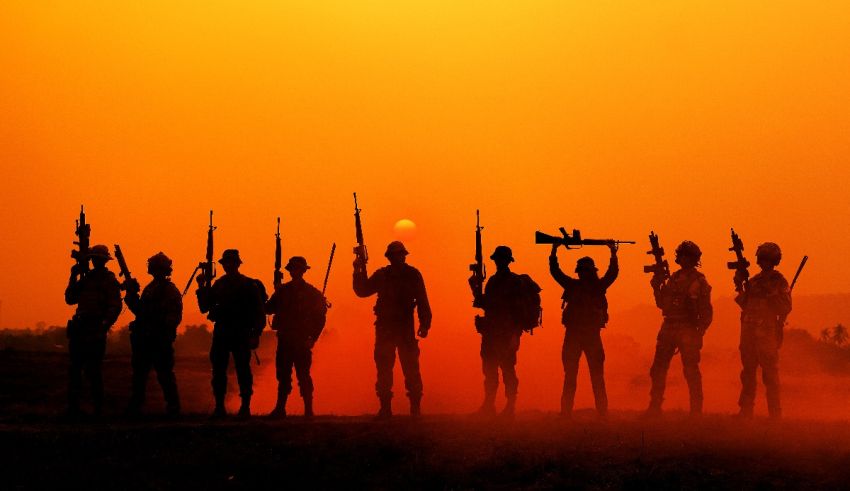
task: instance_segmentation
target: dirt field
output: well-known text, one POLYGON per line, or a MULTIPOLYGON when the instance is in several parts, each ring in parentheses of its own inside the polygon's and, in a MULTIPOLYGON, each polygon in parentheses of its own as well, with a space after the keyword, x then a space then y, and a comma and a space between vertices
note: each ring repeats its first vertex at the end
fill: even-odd
POLYGON ((514 421, 494 420, 482 421, 466 415, 427 415, 417 422, 403 416, 382 424, 365 417, 321 416, 309 423, 296 416, 281 422, 263 419, 211 421, 204 415, 208 409, 207 362, 200 358, 179 361, 181 380, 198 382, 183 385, 184 406, 191 414, 178 421, 166 421, 157 415, 162 405, 155 384, 150 385, 149 416, 140 421, 126 421, 117 415, 126 400, 127 359, 110 358, 107 385, 113 401, 105 420, 80 424, 63 423, 56 413, 64 401, 64 356, 0 352, 0 375, 4 388, 0 396, 0 450, 3 456, 2 489, 69 488, 169 489, 306 487, 329 488, 439 489, 522 488, 732 488, 755 489, 844 488, 850 480, 850 425, 844 422, 818 422, 787 420, 777 424, 760 418, 745 425, 726 415, 709 415, 696 422, 675 411, 661 421, 641 422, 636 412, 614 412, 608 422, 598 422, 590 411, 581 411, 569 422, 551 413, 523 412, 514 421))

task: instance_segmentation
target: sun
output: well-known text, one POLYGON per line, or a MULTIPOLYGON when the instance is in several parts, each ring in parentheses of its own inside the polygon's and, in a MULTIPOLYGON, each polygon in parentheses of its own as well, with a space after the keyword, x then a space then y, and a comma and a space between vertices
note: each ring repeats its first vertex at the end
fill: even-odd
POLYGON ((416 234, 416 224, 412 220, 408 219, 401 219, 396 222, 393 228, 396 237, 400 240, 408 240, 414 238, 416 234))

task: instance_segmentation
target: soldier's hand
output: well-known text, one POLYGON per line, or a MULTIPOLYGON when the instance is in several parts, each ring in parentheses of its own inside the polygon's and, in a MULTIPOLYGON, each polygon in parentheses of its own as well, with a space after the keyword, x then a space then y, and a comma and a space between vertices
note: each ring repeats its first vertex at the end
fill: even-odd
POLYGON ((140 290, 140 286, 137 280, 134 278, 125 281, 124 287, 128 294, 138 294, 140 290))
POLYGON ((426 338, 428 334, 430 327, 420 326, 420 327, 417 333, 420 338, 426 338))
POLYGON ((81 275, 82 271, 82 269, 79 263, 75 263, 70 269, 70 272, 72 276, 76 277, 81 275))
POLYGON ((660 275, 656 274, 651 277, 650 283, 651 287, 656 290, 660 288, 660 287, 663 283, 663 277, 660 275))
POLYGON ((610 250, 612 255, 616 255, 619 245, 613 240, 609 240, 606 245, 610 250))
POLYGON ((736 286, 739 286, 744 284, 748 279, 749 275, 747 271, 743 270, 737 270, 734 276, 734 282, 736 286))
POLYGON ((206 279, 206 277, 204 273, 202 272, 197 275, 196 276, 196 281, 199 287, 201 287, 204 283, 206 279))

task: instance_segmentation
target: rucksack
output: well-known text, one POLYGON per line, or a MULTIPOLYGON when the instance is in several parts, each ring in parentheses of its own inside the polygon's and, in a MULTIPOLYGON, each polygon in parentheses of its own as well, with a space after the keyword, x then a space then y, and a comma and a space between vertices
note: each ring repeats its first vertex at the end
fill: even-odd
POLYGON ((518 275, 519 287, 519 293, 516 308, 515 317, 517 322, 523 331, 527 331, 532 335, 534 328, 542 325, 542 315, 541 298, 540 294, 541 288, 527 275, 518 275))

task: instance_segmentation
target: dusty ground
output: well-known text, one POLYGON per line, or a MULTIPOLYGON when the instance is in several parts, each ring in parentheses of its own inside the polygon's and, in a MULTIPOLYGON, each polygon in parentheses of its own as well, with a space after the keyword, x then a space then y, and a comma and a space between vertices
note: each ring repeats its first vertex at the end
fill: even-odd
MULTIPOLYGON (((846 488, 850 482, 850 423, 788 420, 776 424, 760 418, 745 425, 726 415, 709 415, 696 422, 675 411, 661 421, 643 422, 635 412, 614 412, 608 422, 598 422, 590 411, 579 411, 571 422, 549 413, 523 412, 513 422, 497 419, 482 421, 466 415, 429 415, 416 422, 401 416, 390 422, 376 423, 365 417, 322 416, 309 423, 296 416, 282 422, 265 419, 210 421, 205 415, 208 396, 206 384, 184 384, 184 402, 191 414, 175 422, 156 416, 161 404, 155 385, 151 385, 150 415, 139 421, 127 421, 117 415, 126 399, 116 396, 105 420, 80 424, 65 423, 56 415, 64 400, 64 356, 0 353, 0 376, 4 389, 0 395, 0 450, 3 456, 2 489, 67 488, 169 489, 305 487, 332 488, 441 488, 445 489, 514 488, 734 488, 753 489, 846 488)), ((126 378, 126 359, 111 359, 107 385, 111 393, 122 393, 126 378)), ((207 380, 209 367, 202 358, 180 361, 182 379, 207 380)))

